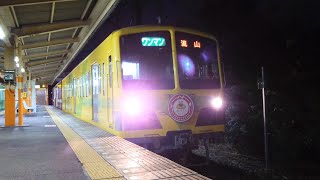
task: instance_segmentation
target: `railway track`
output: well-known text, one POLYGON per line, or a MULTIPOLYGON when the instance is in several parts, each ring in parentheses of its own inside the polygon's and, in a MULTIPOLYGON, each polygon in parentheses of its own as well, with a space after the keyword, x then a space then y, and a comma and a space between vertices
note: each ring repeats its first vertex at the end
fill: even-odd
MULTIPOLYGON (((209 145, 209 160, 221 165, 231 167, 229 168, 234 168, 239 169, 248 173, 256 173, 264 170, 264 160, 265 159, 256 157, 245 155, 240 154, 236 152, 229 147, 223 147, 223 145, 209 145)), ((200 145, 199 149, 193 151, 194 154, 202 157, 206 157, 206 152, 205 147, 204 145, 200 145)))

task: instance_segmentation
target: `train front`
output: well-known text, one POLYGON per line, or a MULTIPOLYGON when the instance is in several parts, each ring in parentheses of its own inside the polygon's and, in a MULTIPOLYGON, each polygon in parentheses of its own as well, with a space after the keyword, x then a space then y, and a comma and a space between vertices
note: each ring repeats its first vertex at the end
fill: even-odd
POLYGON ((144 32, 136 32, 132 34, 128 34, 120 36, 120 51, 122 74, 122 87, 121 110, 119 117, 121 120, 121 127, 124 137, 138 144, 150 145, 153 149, 179 148, 187 144, 194 143, 201 139, 217 138, 222 137, 224 130, 224 108, 222 80, 222 76, 216 40, 204 34, 186 30, 168 29, 170 30, 163 30, 144 32))

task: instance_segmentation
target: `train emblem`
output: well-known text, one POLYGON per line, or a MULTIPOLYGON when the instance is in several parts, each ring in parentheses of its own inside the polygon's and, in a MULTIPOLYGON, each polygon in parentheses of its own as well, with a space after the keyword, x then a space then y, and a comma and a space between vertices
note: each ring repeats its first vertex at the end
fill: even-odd
POLYGON ((177 94, 173 96, 172 96, 170 100, 169 101, 168 111, 170 116, 176 121, 179 122, 185 122, 189 120, 192 116, 194 112, 194 104, 192 100, 188 95, 184 94, 177 94))

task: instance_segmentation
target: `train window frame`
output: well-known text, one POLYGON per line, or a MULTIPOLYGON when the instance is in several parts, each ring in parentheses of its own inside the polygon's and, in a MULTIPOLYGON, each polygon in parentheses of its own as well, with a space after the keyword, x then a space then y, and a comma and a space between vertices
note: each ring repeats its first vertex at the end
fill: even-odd
POLYGON ((172 41, 173 39, 172 32, 168 30, 151 30, 142 32, 132 33, 121 35, 119 41, 120 49, 121 69, 120 74, 121 72, 122 89, 136 89, 137 87, 142 90, 172 90, 176 88, 175 84, 174 71, 174 57, 172 41), (145 46, 140 43, 143 38, 148 37, 159 37, 164 38, 167 43, 165 46, 145 46), (128 63, 127 67, 124 67, 124 63, 128 63), (147 51, 147 55, 141 55, 145 53, 147 51), (136 64, 136 66, 130 64, 136 64), (135 68, 137 70, 132 70, 135 68), (149 59, 153 61, 147 60, 149 59))
POLYGON ((175 37, 176 51, 177 67, 179 86, 182 89, 221 89, 221 76, 219 70, 218 43, 215 39, 195 34, 182 31, 175 31, 174 35, 175 37), (194 42, 190 44, 182 44, 184 40, 186 42, 194 42), (188 66, 190 68, 184 68, 188 66))

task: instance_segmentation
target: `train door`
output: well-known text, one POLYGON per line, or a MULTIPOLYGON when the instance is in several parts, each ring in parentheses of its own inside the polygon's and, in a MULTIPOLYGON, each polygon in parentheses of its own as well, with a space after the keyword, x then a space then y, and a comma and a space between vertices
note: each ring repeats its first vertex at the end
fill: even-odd
POLYGON ((76 103, 77 89, 77 83, 76 85, 77 81, 74 77, 73 82, 73 92, 74 90, 73 95, 73 103, 74 105, 73 110, 74 112, 72 113, 76 114, 76 103))
POLYGON ((92 67, 92 112, 93 118, 92 116, 93 121, 98 122, 98 117, 99 99, 99 66, 98 64, 93 64, 92 67))
POLYGON ((112 59, 111 52, 108 52, 108 68, 109 72, 107 74, 107 94, 107 106, 108 118, 109 126, 110 128, 114 128, 114 121, 112 117, 113 103, 113 82, 112 63, 112 59))

